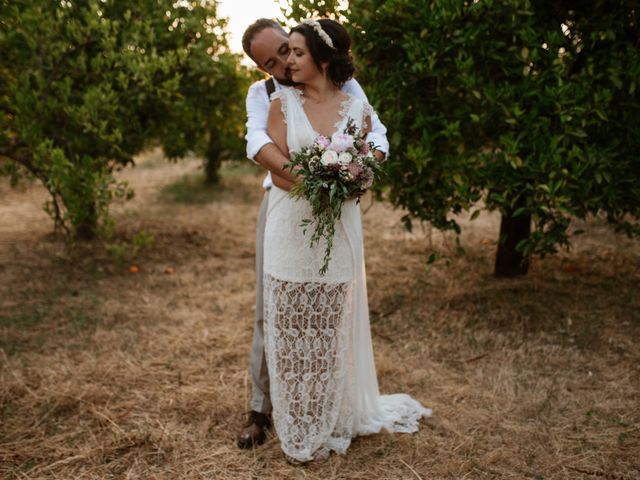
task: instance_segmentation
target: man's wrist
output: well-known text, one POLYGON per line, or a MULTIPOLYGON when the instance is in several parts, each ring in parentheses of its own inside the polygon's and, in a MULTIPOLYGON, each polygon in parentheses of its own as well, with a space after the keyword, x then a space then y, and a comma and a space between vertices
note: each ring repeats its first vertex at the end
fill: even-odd
POLYGON ((295 180, 295 174, 292 174, 288 169, 283 168, 290 160, 287 156, 286 157, 274 143, 268 143, 270 144, 265 144, 254 158, 258 163, 273 174, 277 175, 291 182, 295 180))
POLYGON ((257 151, 253 157, 253 160, 258 163, 262 164, 263 159, 259 157, 261 157, 263 153, 265 148, 269 145, 273 145, 273 142, 265 142, 257 151))

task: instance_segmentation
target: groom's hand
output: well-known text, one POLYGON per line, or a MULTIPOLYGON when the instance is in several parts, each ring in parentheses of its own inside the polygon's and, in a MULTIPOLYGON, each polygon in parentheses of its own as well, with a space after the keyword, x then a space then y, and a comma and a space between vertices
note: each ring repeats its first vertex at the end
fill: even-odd
POLYGON ((373 154, 380 163, 384 162, 385 160, 386 155, 385 152, 379 150, 375 150, 374 149, 373 154))

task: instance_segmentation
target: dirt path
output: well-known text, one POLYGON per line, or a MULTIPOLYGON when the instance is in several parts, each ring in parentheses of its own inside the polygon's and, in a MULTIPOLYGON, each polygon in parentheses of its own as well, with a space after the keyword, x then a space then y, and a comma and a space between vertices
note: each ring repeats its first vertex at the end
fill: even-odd
POLYGON ((399 223, 403 213, 365 199, 364 229, 373 338, 381 391, 408 391, 435 412, 416 435, 377 435, 356 439, 347 456, 333 456, 326 463, 295 468, 286 464, 274 436, 256 451, 238 451, 233 440, 249 402, 248 362, 254 302, 254 228, 261 192, 261 173, 242 163, 225 166, 222 187, 207 190, 199 185, 197 159, 171 164, 154 152, 123 174, 137 193, 133 201, 113 206, 117 227, 108 242, 68 247, 50 235, 52 225, 40 207, 46 196, 36 185, 17 192, 0 185, 0 478, 268 479, 619 478, 640 477, 640 350, 639 243, 612 234, 599 220, 586 223, 587 234, 567 253, 534 262, 528 278, 497 282, 491 275, 498 217, 484 214, 464 233, 465 256, 456 257, 453 239, 427 229, 408 234, 399 223), (424 262, 431 247, 452 257, 450 267, 441 261, 426 272, 424 262))

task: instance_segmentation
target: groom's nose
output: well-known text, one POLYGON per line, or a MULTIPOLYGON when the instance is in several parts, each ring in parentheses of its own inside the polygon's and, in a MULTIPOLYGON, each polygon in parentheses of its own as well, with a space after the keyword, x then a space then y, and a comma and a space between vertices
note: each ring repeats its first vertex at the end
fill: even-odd
POLYGON ((278 57, 274 66, 274 69, 281 69, 283 70, 287 68, 288 66, 287 62, 286 60, 288 59, 281 57, 278 57))

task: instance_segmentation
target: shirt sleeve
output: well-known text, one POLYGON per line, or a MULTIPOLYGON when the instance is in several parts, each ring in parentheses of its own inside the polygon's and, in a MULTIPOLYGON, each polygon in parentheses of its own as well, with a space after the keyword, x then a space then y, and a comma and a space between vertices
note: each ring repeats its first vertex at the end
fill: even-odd
MULTIPOLYGON (((371 116, 372 127, 370 132, 367 136, 367 141, 371 142, 378 147, 378 150, 383 151, 388 157, 389 151, 389 144, 387 138, 387 130, 380 120, 375 110, 371 116)), ((367 97, 364 91, 358 82, 352 78, 343 85, 343 91, 352 95, 368 103, 367 97)))
POLYGON ((263 146, 273 142, 267 133, 268 114, 270 104, 265 85, 265 81, 258 81, 251 85, 247 93, 246 102, 247 121, 246 123, 247 133, 245 137, 247 144, 246 150, 248 158, 253 161, 255 157, 263 146))

